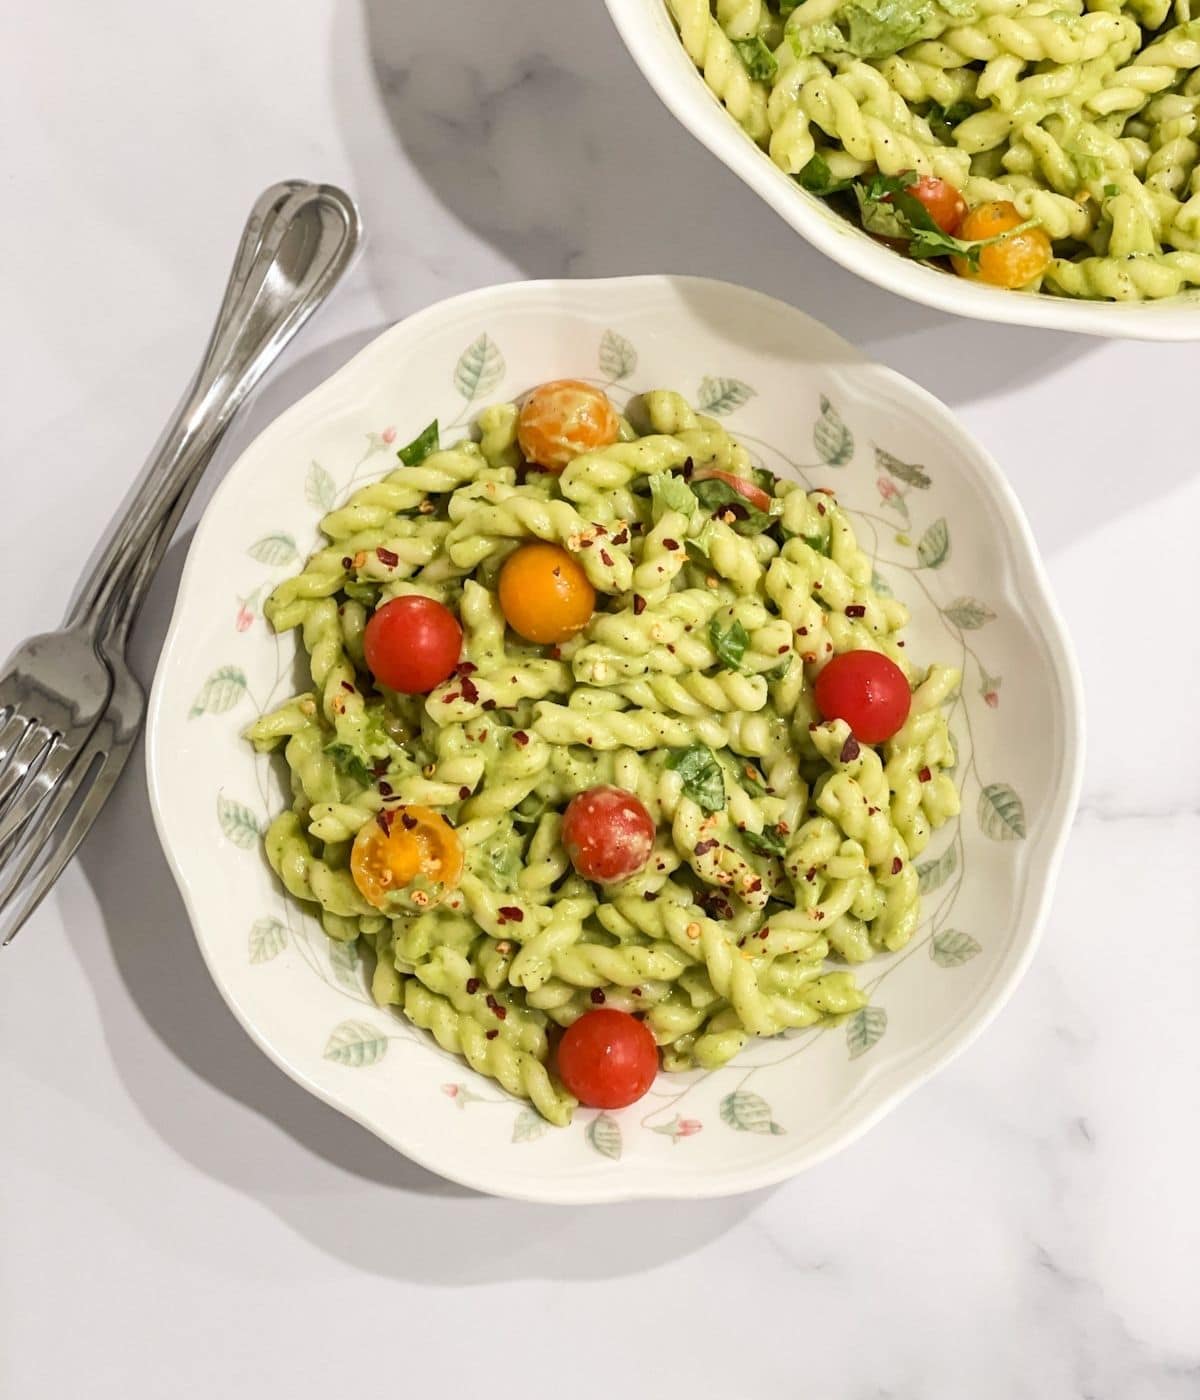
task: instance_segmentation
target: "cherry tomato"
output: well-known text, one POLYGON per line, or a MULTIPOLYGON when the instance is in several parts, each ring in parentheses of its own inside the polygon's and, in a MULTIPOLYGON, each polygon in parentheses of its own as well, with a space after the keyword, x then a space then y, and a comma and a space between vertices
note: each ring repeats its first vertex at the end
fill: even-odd
MULTIPOLYGON (((1012 289, 1024 286, 1043 273, 1053 257, 1051 241, 1042 227, 1032 227, 980 250, 978 267, 972 267, 966 258, 956 256, 951 260, 955 269, 962 277, 1012 289)), ((960 225, 957 236, 965 240, 979 240, 1006 233, 1025 221, 1014 205, 1007 201, 991 201, 974 207, 960 225)))
POLYGON ((462 643, 462 630, 455 616, 438 601, 417 595, 408 595, 389 601, 375 611, 367 623, 363 638, 366 663, 373 676, 390 689, 410 694, 426 694, 447 678, 457 665, 462 643))
POLYGON ((602 883, 617 881, 635 874, 645 866, 654 843, 655 823, 643 803, 633 794, 618 787, 600 785, 577 794, 568 805, 563 816, 562 843, 577 873, 586 879, 602 883))
POLYGON ((596 595, 582 567, 566 550, 555 544, 535 542, 520 547, 508 557, 501 569, 498 588, 501 609, 509 625, 524 639, 537 643, 559 643, 565 641, 586 626, 594 611, 596 595))
POLYGON ((966 202, 959 190, 947 181, 931 176, 923 176, 907 187, 906 192, 919 201, 942 231, 952 235, 956 233, 967 213, 966 202))
POLYGON ((653 1083, 658 1067, 658 1052, 652 1033, 645 1025, 626 1012, 604 1008, 587 1012, 566 1029, 557 1049, 557 1068, 564 1085, 585 1106, 608 1109, 625 1107, 641 1098, 653 1083))
POLYGON ((519 412, 517 433, 519 447, 526 460, 558 473, 574 458, 584 452, 616 442, 619 432, 619 418, 608 397, 600 390, 578 380, 565 379, 545 383, 532 391, 519 412))
POLYGON ((842 719, 849 725, 855 737, 863 743, 877 744, 893 736, 905 724, 911 705, 911 692, 908 682, 900 668, 886 656, 870 650, 855 650, 834 656, 817 677, 814 691, 817 708, 825 720, 842 719))
POLYGON ((691 479, 698 482, 709 479, 719 480, 743 497, 749 505, 760 511, 768 511, 771 503, 771 495, 751 481, 726 471, 714 468, 703 468, 694 472, 691 479))
POLYGON ((455 831, 441 814, 424 806, 410 805, 386 809, 359 830, 351 852, 351 874, 358 889, 369 903, 378 908, 388 907, 397 893, 409 890, 408 903, 420 909, 434 906, 459 883, 463 868, 463 848, 455 831))

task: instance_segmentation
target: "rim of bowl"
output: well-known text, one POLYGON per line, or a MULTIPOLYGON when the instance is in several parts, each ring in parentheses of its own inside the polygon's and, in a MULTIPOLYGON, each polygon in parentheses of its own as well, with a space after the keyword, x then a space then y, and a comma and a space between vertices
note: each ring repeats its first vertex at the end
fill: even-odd
POLYGON ((1083 778, 1084 712, 1078 667, 1031 530, 1014 491, 990 454, 965 431, 945 404, 906 377, 869 359, 835 332, 789 303, 758 291, 715 279, 658 274, 594 279, 546 279, 498 284, 443 299, 391 325, 328 377, 277 416, 246 446, 220 482, 196 527, 179 584, 169 626, 151 688, 144 741, 147 787, 155 828, 209 974, 232 1014, 256 1046, 292 1080, 429 1172, 481 1193, 545 1204, 597 1204, 643 1199, 696 1199, 729 1196, 781 1183, 849 1146, 974 1042, 1007 1002, 1024 975, 1040 943, 1083 778), (389 354, 392 341, 417 335, 423 326, 448 314, 528 301, 588 310, 617 288, 634 290, 643 309, 652 296, 690 288, 721 296, 742 298, 797 319, 798 328, 815 323, 846 352, 845 359, 868 369, 924 406, 990 497, 994 515, 1001 523, 1015 591, 1030 619, 1037 619, 1059 695, 1065 768, 1046 812, 1052 839, 1035 849, 1014 922, 1028 932, 935 1044, 909 1054, 903 1062, 878 1070, 871 1083, 830 1124, 823 1143, 758 1167, 735 1166, 699 1176, 636 1182, 618 1176, 607 1182, 566 1176, 539 1178, 526 1171, 496 1180, 493 1166, 475 1166, 469 1153, 447 1165, 433 1144, 408 1142, 311 1079, 303 1067, 292 1062, 243 1011, 210 952, 187 877, 176 855, 159 786, 160 727, 168 674, 181 639, 180 624, 185 602, 200 571, 218 500, 233 489, 244 460, 266 436, 313 409, 313 400, 348 389, 350 382, 389 354), (1029 890, 1035 884, 1038 896, 1030 907, 1029 890))

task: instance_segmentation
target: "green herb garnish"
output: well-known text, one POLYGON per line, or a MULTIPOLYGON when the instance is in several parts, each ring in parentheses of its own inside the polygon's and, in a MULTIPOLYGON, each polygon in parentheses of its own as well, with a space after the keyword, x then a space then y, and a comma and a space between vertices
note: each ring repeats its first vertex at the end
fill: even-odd
POLYGON ((404 465, 413 466, 420 464, 433 452, 439 449, 439 421, 435 419, 412 441, 397 451, 397 456, 404 465))
POLYGON ((709 625, 709 639, 714 651, 725 668, 732 671, 738 670, 749 642, 749 636, 742 624, 735 620, 727 630, 722 633, 719 618, 713 617, 709 625))
POLYGON ((696 744, 687 748, 671 750, 666 767, 681 774, 684 795, 691 799, 706 812, 723 811, 725 804, 725 790, 721 767, 713 751, 703 744, 696 744))

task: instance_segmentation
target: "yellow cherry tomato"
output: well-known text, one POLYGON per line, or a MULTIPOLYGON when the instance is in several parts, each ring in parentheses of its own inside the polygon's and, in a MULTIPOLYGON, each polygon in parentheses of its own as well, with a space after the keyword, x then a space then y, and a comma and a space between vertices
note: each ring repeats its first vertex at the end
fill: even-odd
MULTIPOLYGON (((595 608, 595 592, 581 566, 566 550, 554 544, 537 542, 520 546, 505 562, 500 572, 498 589, 501 608, 508 623, 521 637, 536 643, 559 643, 567 640, 587 625, 595 608)), ((603 547, 600 539, 594 547, 603 547)))
MULTIPOLYGON (((1014 290, 1026 285, 1044 272, 1053 255, 1050 239, 1042 228, 1033 226, 980 250, 979 267, 972 267, 966 258, 955 256, 952 260, 955 270, 963 277, 1014 290)), ((1014 205, 1007 201, 991 201, 979 205, 970 211, 957 230, 957 237, 970 241, 995 237, 1016 228, 1025 221, 1014 205)))
POLYGON ((580 453, 611 444, 618 439, 619 418, 606 394, 580 380, 564 379, 548 382, 534 389, 526 399, 519 413, 517 433, 519 446, 526 461, 558 473, 580 453))
POLYGON ((351 852, 351 873, 357 887, 369 904, 381 909, 402 905, 419 910, 437 905, 460 882, 463 868, 463 847, 455 831, 441 814, 425 806, 411 805, 386 808, 359 830, 351 852))

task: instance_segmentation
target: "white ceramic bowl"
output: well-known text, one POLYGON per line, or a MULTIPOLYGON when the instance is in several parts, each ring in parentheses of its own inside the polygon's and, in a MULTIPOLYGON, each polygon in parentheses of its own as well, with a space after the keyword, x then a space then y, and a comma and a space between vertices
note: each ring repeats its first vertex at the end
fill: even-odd
POLYGON ((657 95, 680 122, 809 242, 847 269, 896 293, 944 311, 983 320, 1037 326, 1101 336, 1173 341, 1200 339, 1200 288, 1157 302, 1119 304, 1018 293, 970 282, 914 261, 879 244, 779 169, 724 110, 683 48, 663 0, 606 0, 607 8, 629 52, 657 95))
POLYGON ((149 785, 158 830, 213 977, 247 1032, 290 1076, 430 1169, 479 1189, 535 1200, 579 1201, 728 1194, 780 1180, 847 1144, 975 1036, 1010 994, 1034 950, 1072 813, 1081 771, 1081 708, 1075 667, 1026 523, 1000 471, 936 400, 791 307, 740 287, 693 279, 642 277, 603 281, 526 283, 481 290, 427 309, 393 328, 270 426, 246 451, 215 494, 196 533, 152 695, 147 738, 149 785), (674 386, 714 413, 771 468, 838 489, 885 584, 912 607, 911 655, 962 664, 965 684, 951 716, 963 786, 963 818, 941 832, 922 861, 929 887, 919 932, 906 950, 860 969, 873 1003, 845 1024, 752 1044, 733 1064, 709 1075, 660 1076, 649 1098, 618 1114, 579 1111, 571 1128, 554 1129, 367 996, 360 966, 282 893, 263 857, 257 834, 285 802, 279 772, 238 737, 251 716, 294 690, 295 633, 276 638, 260 618, 263 598, 315 544, 317 517, 351 485, 392 468, 395 449, 437 415, 446 441, 485 404, 563 374, 603 382, 617 401, 650 386, 674 386))

